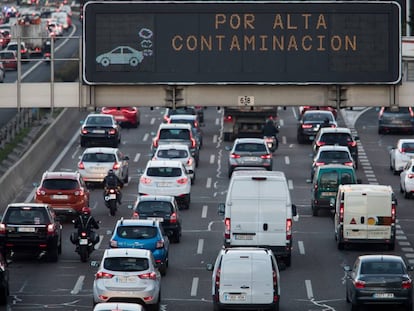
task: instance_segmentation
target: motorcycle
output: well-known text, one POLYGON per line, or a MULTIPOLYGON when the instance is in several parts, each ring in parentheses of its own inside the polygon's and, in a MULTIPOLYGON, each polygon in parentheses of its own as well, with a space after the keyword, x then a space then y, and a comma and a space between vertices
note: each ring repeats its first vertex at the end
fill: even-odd
POLYGON ((271 152, 274 152, 278 147, 279 141, 278 143, 278 138, 275 136, 264 136, 264 140, 265 140, 267 146, 271 152))
POLYGON ((111 217, 112 216, 114 216, 117 209, 118 197, 120 190, 117 188, 106 188, 104 194, 104 198, 106 206, 109 208, 111 217))
POLYGON ((94 249, 96 242, 93 241, 91 236, 86 233, 88 232, 83 231, 79 233, 77 232, 73 232, 71 236, 71 242, 76 245, 76 251, 80 256, 80 258, 82 262, 86 262, 90 256, 94 249))

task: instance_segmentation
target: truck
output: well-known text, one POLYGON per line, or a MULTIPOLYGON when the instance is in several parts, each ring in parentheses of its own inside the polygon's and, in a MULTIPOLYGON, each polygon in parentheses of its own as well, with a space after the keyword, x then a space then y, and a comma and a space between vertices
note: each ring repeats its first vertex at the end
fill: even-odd
POLYGON ((45 43, 49 38, 49 33, 47 29, 47 24, 46 20, 40 18, 40 15, 32 13, 28 13, 20 16, 11 26, 11 36, 15 41, 21 40, 25 45, 28 50, 30 55, 35 54, 41 55, 43 52, 43 48, 45 43))
POLYGON ((263 127, 265 124, 267 119, 271 118, 276 120, 277 116, 277 106, 233 106, 231 107, 224 107, 223 124, 223 135, 224 141, 232 141, 239 137, 256 137, 260 138, 263 137, 263 127))

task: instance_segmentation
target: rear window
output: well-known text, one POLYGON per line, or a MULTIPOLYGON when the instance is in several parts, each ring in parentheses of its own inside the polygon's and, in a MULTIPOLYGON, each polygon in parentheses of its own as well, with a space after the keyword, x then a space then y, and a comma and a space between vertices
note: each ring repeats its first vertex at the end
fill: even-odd
POLYGON ((120 257, 115 257, 113 258, 106 258, 103 265, 105 269, 115 271, 122 271, 126 272, 131 271, 143 271, 148 269, 149 267, 148 259, 146 258, 142 258, 120 257))
POLYGON ((402 274, 404 273, 404 269, 402 263, 398 262, 365 262, 367 263, 362 263, 360 273, 363 274, 402 274))
POLYGON ((184 119, 170 119, 170 123, 175 124, 189 124, 193 127, 197 126, 195 125, 195 121, 194 120, 184 119))
POLYGON ((71 179, 46 179, 43 181, 42 188, 43 188, 51 190, 74 190, 80 187, 78 183, 77 180, 71 179))
POLYGON ((237 152, 265 152, 267 151, 265 146, 264 144, 250 143, 242 143, 236 145, 235 150, 237 152))
POLYGON ((168 111, 168 115, 173 115, 186 114, 190 114, 194 115, 196 114, 196 110, 193 108, 183 107, 185 108, 169 109, 168 111))
POLYGON ((414 151, 414 143, 403 143, 402 146, 402 152, 404 152, 413 153, 414 151))
POLYGON ((0 53, 0 59, 14 59, 14 55, 11 51, 10 53, 0 53))
POLYGON ((112 125, 112 119, 108 117, 88 117, 86 123, 88 125, 94 125, 92 126, 100 125, 104 125, 109 126, 107 125, 112 125))
POLYGON ((162 167, 150 167, 152 168, 148 168, 146 174, 147 176, 160 177, 178 177, 182 175, 182 171, 180 168, 162 167))
POLYGON ((346 133, 326 133, 321 136, 320 141, 324 142, 329 145, 333 145, 337 144, 342 145, 346 145, 350 142, 352 142, 352 136, 346 133))
POLYGON ((170 159, 179 158, 185 158, 188 156, 188 152, 185 150, 170 149, 166 150, 160 150, 157 152, 157 156, 161 158, 166 158, 170 159))
POLYGON ((338 174, 336 171, 332 171, 330 172, 326 172, 321 174, 320 181, 321 187, 333 187, 338 185, 338 174))
POLYGON ((43 208, 21 207, 13 207, 9 208, 4 218, 3 222, 10 224, 22 225, 27 224, 43 224, 48 223, 48 218, 46 210, 43 208))
POLYGON ((322 122, 326 120, 327 119, 332 122, 334 121, 333 116, 332 114, 319 113, 315 113, 313 112, 311 113, 305 113, 303 117, 304 122, 305 121, 318 122, 322 122))
POLYGON ((347 152, 339 151, 323 151, 325 152, 321 152, 319 158, 321 160, 345 160, 349 159, 349 155, 347 152))
POLYGON ((121 226, 117 228, 117 235, 122 238, 127 239, 147 239, 154 238, 157 234, 157 229, 156 227, 148 226, 121 226))
POLYGON ((85 153, 82 159, 83 162, 116 162, 116 158, 114 154, 102 153, 87 153, 86 155, 85 153))
POLYGON ((159 138, 162 139, 173 139, 190 140, 190 132, 186 129, 163 129, 160 131, 159 138))
POLYGON ((139 203, 136 209, 139 213, 152 213, 156 212, 171 213, 172 207, 170 202, 160 201, 145 201, 139 203))

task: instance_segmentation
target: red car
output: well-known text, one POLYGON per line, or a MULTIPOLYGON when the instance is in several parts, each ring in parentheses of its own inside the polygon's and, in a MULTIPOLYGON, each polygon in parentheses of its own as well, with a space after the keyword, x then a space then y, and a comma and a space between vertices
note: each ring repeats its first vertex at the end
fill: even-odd
POLYGON ((1 48, 5 48, 11 40, 10 32, 7 30, 0 30, 0 46, 1 48))
POLYGON ((322 110, 331 111, 336 119, 337 117, 337 112, 336 108, 329 106, 302 106, 299 108, 300 114, 301 115, 305 114, 303 113, 309 110, 322 110))
POLYGON ((137 107, 103 107, 100 113, 113 115, 116 121, 122 126, 128 125, 132 127, 136 128, 139 126, 140 122, 140 113, 137 107))
POLYGON ((9 50, 2 50, 4 51, 0 51, 0 60, 3 64, 5 70, 17 70, 17 56, 15 51, 9 50))

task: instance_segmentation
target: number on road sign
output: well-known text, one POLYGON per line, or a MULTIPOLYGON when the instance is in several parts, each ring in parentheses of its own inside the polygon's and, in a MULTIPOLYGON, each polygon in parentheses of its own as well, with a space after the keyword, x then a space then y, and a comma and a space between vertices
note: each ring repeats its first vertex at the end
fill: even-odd
POLYGON ((238 99, 238 105, 243 106, 254 106, 254 96, 239 96, 238 99))

